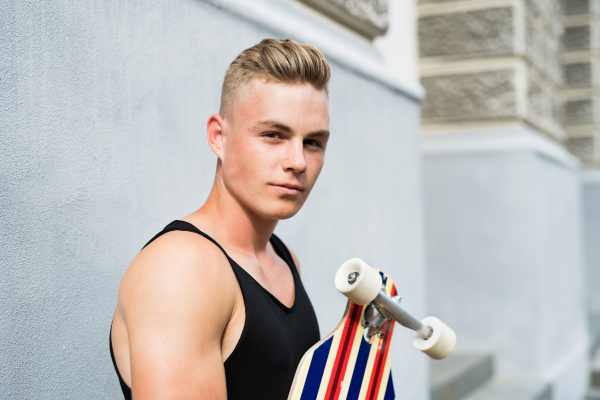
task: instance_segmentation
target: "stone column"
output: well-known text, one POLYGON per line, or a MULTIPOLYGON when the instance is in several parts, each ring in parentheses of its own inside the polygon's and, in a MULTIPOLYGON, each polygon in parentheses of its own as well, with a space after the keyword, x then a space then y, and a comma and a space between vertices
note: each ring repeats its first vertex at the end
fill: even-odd
POLYGON ((551 382, 556 398, 579 400, 585 391, 588 342, 584 300, 579 171, 579 161, 567 152, 562 143, 566 136, 562 123, 561 89, 563 81, 561 50, 563 12, 560 0, 450 1, 420 0, 419 7, 420 68, 426 96, 423 106, 422 144, 424 153, 424 185, 428 279, 428 299, 430 311, 456 328, 459 349, 490 351, 495 355, 499 375, 551 382))
POLYGON ((596 0, 570 0, 565 3, 565 15, 564 20, 565 30, 563 39, 565 83, 563 93, 565 101, 565 126, 567 134, 566 143, 570 151, 581 159, 586 167, 600 167, 600 92, 599 88, 600 78, 600 3, 596 0))
POLYGON ((563 39, 565 82, 563 93, 565 100, 565 124, 567 135, 566 143, 570 151, 581 159, 587 170, 582 173, 586 266, 586 277, 588 292, 588 309, 593 343, 591 347, 596 348, 600 343, 600 259, 598 251, 600 240, 598 228, 600 212, 600 36, 600 0, 569 0, 566 4, 564 21, 565 27, 565 34, 563 39))

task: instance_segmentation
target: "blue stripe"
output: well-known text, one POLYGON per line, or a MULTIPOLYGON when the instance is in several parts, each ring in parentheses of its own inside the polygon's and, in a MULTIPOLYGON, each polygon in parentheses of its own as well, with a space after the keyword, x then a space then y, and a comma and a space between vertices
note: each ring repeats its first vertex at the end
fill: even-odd
POLYGON ((395 395, 392 377, 391 371, 390 369, 390 373, 388 382, 384 398, 383 400, 395 400, 395 395))
POLYGON ((387 281, 388 277, 384 273, 380 271, 379 273, 382 279, 382 284, 384 288, 387 285, 387 281))
POLYGON ((371 349, 371 345, 367 341, 362 338, 353 372, 349 389, 348 394, 346 398, 348 400, 357 400, 359 396, 365 371, 369 355, 371 349))
POLYGON ((301 400, 315 400, 317 396, 330 350, 332 342, 333 336, 324 342, 314 351, 313 355, 301 397, 301 400))

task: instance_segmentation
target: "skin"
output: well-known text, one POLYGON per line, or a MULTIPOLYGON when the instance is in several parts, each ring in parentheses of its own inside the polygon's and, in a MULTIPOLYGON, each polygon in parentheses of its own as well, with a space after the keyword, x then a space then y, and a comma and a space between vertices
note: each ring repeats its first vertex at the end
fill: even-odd
MULTIPOLYGON (((302 207, 322 170, 329 133, 328 95, 308 84, 286 84, 255 78, 239 91, 223 114, 210 116, 207 125, 208 143, 218 158, 216 175, 210 195, 202 207, 184 219, 215 239, 239 265, 286 306, 292 307, 295 297, 293 277, 288 266, 275 252, 269 240, 279 220, 290 218, 302 207)), ((140 252, 125 272, 120 285, 112 330, 112 340, 117 366, 126 384, 131 387, 134 399, 226 399, 224 363, 235 347, 241 335, 245 320, 244 302, 237 280, 226 258, 216 246, 196 233, 175 231, 163 235, 140 252)), ((292 253, 297 266, 297 257, 292 253)))

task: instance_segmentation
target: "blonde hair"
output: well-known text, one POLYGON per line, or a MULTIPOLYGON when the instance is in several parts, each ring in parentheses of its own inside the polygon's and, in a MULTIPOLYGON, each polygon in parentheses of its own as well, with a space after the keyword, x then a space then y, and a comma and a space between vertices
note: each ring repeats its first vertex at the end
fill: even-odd
POLYGON ((243 51, 230 65, 225 76, 222 88, 220 110, 222 116, 227 107, 238 91, 253 79, 258 77, 282 83, 308 83, 318 90, 322 90, 327 94, 327 86, 330 76, 330 68, 323 54, 313 46, 306 44, 301 44, 292 40, 264 39, 258 44, 243 51))

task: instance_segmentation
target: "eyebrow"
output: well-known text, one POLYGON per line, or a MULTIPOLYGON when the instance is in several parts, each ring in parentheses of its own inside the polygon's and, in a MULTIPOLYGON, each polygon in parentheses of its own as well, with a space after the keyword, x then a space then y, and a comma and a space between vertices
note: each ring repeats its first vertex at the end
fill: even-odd
MULTIPOLYGON (((275 128, 279 129, 285 132, 291 133, 294 131, 290 127, 280 122, 273 120, 264 120, 266 121, 261 121, 256 124, 259 125, 266 125, 275 128)), ((330 136, 330 132, 327 130, 317 130, 319 131, 312 132, 305 137, 311 138, 314 137, 324 137, 328 138, 330 136)))
POLYGON ((289 133, 292 133, 292 129, 288 126, 280 122, 273 120, 264 120, 266 121, 261 121, 256 124, 259 125, 266 125, 271 127, 276 128, 289 133))
POLYGON ((329 138, 330 134, 331 133, 327 130, 319 130, 309 134, 306 136, 307 138, 320 137, 329 138))

